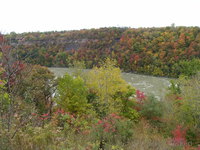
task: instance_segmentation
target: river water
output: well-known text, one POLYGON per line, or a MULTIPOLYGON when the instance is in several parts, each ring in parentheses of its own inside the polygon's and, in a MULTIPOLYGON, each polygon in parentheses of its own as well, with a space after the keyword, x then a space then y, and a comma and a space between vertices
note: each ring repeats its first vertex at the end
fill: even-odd
MULTIPOLYGON (((122 76, 124 80, 125 80, 131 85, 137 89, 144 92, 147 95, 153 94, 154 95, 160 100, 166 95, 167 91, 167 89, 170 85, 170 78, 156 77, 144 75, 142 75, 131 73, 122 73, 122 76)), ((73 70, 72 68, 48 68, 58 77, 63 76, 66 72, 70 74, 71 72, 72 74, 73 70)), ((84 70, 87 71, 89 71, 89 69, 84 70)))

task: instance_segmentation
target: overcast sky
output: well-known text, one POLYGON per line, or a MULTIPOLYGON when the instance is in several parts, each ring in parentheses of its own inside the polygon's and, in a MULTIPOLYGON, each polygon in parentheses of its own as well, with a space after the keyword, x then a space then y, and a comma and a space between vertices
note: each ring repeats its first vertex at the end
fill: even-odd
POLYGON ((0 32, 5 33, 11 32, 13 31, 17 33, 25 32, 40 31, 56 31, 67 30, 82 29, 117 26, 118 27, 157 27, 170 26, 173 22, 177 26, 200 26, 200 0, 0 0, 0 32))

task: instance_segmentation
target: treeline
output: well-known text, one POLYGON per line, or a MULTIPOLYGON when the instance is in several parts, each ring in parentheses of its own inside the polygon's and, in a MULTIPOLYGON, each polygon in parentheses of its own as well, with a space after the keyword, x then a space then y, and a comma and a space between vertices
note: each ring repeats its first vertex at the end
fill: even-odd
POLYGON ((25 33, 19 34, 11 33, 5 36, 11 41, 12 46, 18 49, 18 55, 22 58, 29 56, 28 61, 33 64, 38 64, 50 67, 69 67, 75 60, 84 61, 87 68, 91 68, 99 62, 108 57, 117 60, 119 66, 123 71, 147 74, 158 76, 164 76, 177 77, 181 74, 194 74, 194 70, 199 69, 200 63, 199 59, 200 55, 200 27, 178 27, 170 26, 172 27, 156 28, 140 28, 136 29, 132 28, 107 28, 73 31, 51 32, 46 32, 42 33, 38 32, 32 33, 25 33))

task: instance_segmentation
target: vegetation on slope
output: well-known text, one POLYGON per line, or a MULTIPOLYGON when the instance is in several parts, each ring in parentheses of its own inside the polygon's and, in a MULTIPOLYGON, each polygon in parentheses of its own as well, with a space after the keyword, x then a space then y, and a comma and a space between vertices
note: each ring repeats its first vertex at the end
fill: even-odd
MULTIPOLYGON (((1 104, 0 121, 0 150, 41 150, 45 149, 58 150, 64 149, 111 150, 119 149, 126 150, 139 149, 159 150, 172 149, 176 150, 181 149, 196 149, 200 143, 200 139, 199 134, 200 130, 199 125, 199 93, 195 86, 199 86, 199 74, 191 78, 178 79, 177 83, 172 84, 171 91, 164 101, 159 101, 153 96, 147 96, 142 92, 128 85, 121 77, 120 70, 113 61, 108 59, 100 67, 96 67, 82 76, 71 76, 67 74, 57 80, 57 93, 55 97, 50 96, 47 98, 44 97, 45 93, 51 93, 54 86, 40 89, 50 84, 46 81, 52 81, 52 76, 47 68, 36 66, 31 66, 35 69, 27 73, 31 76, 22 76, 28 70, 24 70, 16 73, 16 77, 12 84, 11 89, 8 88, 10 83, 6 80, 8 76, 1 76, 0 85, 0 100, 1 104), (41 77, 36 81, 29 78, 35 79, 35 77, 41 77), (19 88, 22 82, 24 88, 19 88), (13 90, 18 87, 18 91, 13 90)), ((5 70, 1 70, 3 75, 5 70)))
POLYGON ((0 150, 41 150, 82 149, 93 150, 97 149, 108 150, 122 149, 123 150, 141 149, 158 150, 172 149, 176 150, 181 149, 199 149, 200 139, 200 123, 199 119, 200 115, 200 96, 199 89, 200 85, 199 74, 194 73, 190 67, 198 67, 198 60, 195 59, 190 62, 184 61, 180 61, 183 70, 189 64, 188 70, 184 70, 184 74, 177 80, 172 82, 169 93, 163 101, 159 101, 153 96, 147 96, 142 92, 132 87, 121 78, 121 71, 116 62, 108 58, 88 72, 81 72, 82 63, 74 63, 79 68, 75 70, 73 77, 67 74, 60 78, 56 79, 50 71, 45 67, 30 64, 18 59, 19 58, 14 49, 7 45, 3 38, 0 37, 0 63, 0 150), (192 61, 193 66, 189 65, 192 61), (56 95, 54 96, 56 90, 56 95))
POLYGON ((30 55, 29 60, 30 63, 37 64, 50 67, 54 66, 67 67, 75 61, 84 61, 87 68, 91 68, 96 65, 101 61, 108 57, 115 59, 122 70, 128 72, 134 72, 159 76, 163 76, 178 77, 182 72, 193 70, 193 62, 190 65, 190 61, 193 61, 198 65, 195 66, 200 66, 199 58, 200 56, 200 27, 171 27, 159 28, 140 28, 136 29, 132 28, 107 28, 73 31, 34 33, 29 33, 17 34, 13 33, 6 35, 11 41, 13 46, 18 45, 17 49, 20 50, 17 54, 22 58, 28 54, 30 55), (182 65, 188 63, 183 68, 182 65), (190 67, 187 71, 186 67, 190 67))

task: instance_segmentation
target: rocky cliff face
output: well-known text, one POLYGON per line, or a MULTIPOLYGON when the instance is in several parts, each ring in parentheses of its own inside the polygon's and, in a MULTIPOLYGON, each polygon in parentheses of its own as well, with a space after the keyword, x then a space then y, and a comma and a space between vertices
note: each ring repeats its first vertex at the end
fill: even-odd
POLYGON ((11 41, 11 45, 15 46, 17 45, 21 45, 27 47, 35 46, 36 45, 40 47, 44 47, 46 48, 57 45, 60 45, 62 51, 75 50, 77 50, 81 48, 87 48, 91 46, 89 45, 94 45, 99 43, 99 41, 101 41, 105 40, 110 41, 111 39, 111 45, 116 43, 112 41, 119 41, 120 38, 125 29, 121 28, 104 28, 100 29, 94 29, 88 30, 72 31, 54 32, 38 33, 33 33, 13 34, 7 35, 8 39, 11 41), (113 34, 117 34, 114 37, 113 34))

